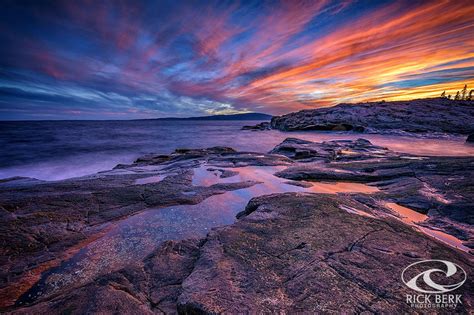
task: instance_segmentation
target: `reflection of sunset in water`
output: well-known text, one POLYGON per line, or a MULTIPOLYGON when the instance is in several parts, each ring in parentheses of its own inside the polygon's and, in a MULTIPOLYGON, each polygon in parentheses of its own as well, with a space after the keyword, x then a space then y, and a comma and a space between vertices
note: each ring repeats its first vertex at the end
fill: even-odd
MULTIPOLYGON (((45 273, 42 278, 28 293, 32 295, 23 302, 33 301, 38 297, 56 293, 64 287, 79 286, 88 282, 102 274, 118 270, 128 264, 141 261, 163 241, 204 237, 212 228, 232 224, 235 220, 236 214, 243 211, 251 198, 269 194, 290 192, 313 193, 375 193, 380 191, 375 187, 359 183, 339 182, 310 182, 306 181, 294 182, 273 175, 287 166, 253 166, 225 168, 205 164, 193 169, 194 173, 192 181, 193 186, 210 186, 220 184, 251 181, 256 183, 252 186, 214 195, 195 205, 182 205, 148 210, 129 217, 113 225, 100 237, 86 245, 68 260, 45 273), (224 178, 220 176, 225 173, 224 178)), ((427 216, 393 203, 387 203, 386 206, 396 213, 399 219, 427 234, 452 246, 466 250, 461 241, 448 234, 423 227, 415 224, 426 220, 427 216)), ((377 216, 341 204, 341 208, 351 214, 372 217, 377 216)), ((138 184, 155 183, 168 175, 164 173, 157 176, 146 177, 138 184)))
POLYGON ((367 185, 359 183, 342 182, 330 183, 325 183, 317 182, 312 184, 314 185, 309 188, 312 192, 319 193, 352 193, 357 192, 371 194, 380 190, 376 187, 367 185))
POLYGON ((406 207, 401 206, 395 203, 387 203, 386 206, 399 215, 400 219, 404 222, 408 224, 420 223, 421 222, 425 221, 428 217, 428 216, 417 212, 406 207))
POLYGON ((376 187, 360 183, 342 182, 318 182, 300 181, 305 187, 294 185, 286 179, 275 176, 273 174, 286 168, 285 166, 253 166, 229 168, 224 168, 239 173, 233 176, 225 178, 220 178, 220 172, 214 169, 210 172, 207 165, 198 168, 194 169, 193 185, 208 186, 219 183, 232 183, 244 181, 255 181, 260 183, 244 190, 248 190, 253 192, 254 196, 259 196, 265 194, 284 192, 301 192, 328 193, 332 194, 337 193, 374 193, 380 190, 376 187))
POLYGON ((0 178, 19 176, 31 177, 43 180, 57 180, 87 175, 111 169, 118 164, 129 164, 138 158, 148 153, 159 154, 168 154, 174 151, 177 146, 187 148, 205 148, 215 146, 229 146, 238 151, 267 153, 287 138, 292 137, 317 142, 336 140, 353 140, 364 138, 377 145, 399 152, 424 156, 474 156, 474 145, 465 144, 466 136, 446 136, 438 139, 403 136, 352 133, 322 132, 311 131, 290 133, 272 130, 257 133, 239 129, 244 125, 248 125, 250 121, 208 121, 204 122, 196 121, 169 122, 151 120, 140 122, 135 121, 98 123, 90 122, 95 129, 87 129, 88 125, 81 126, 79 121, 72 126, 40 125, 33 128, 27 125, 16 125, 6 134, 2 134, 3 138, 21 139, 23 144, 19 147, 15 141, 5 142, 4 151, 9 153, 0 157, 0 178), (34 135, 49 139, 48 131, 54 129, 55 142, 46 141, 36 142, 34 135), (124 128, 140 131, 135 134, 123 132, 124 128), (57 147, 67 148, 58 156, 57 147), (106 139, 110 147, 104 146, 102 138, 106 139), (77 144, 74 139, 80 139, 80 147, 77 144), (87 148, 89 153, 85 154, 83 148, 87 148), (110 154, 112 147, 114 153, 110 154), (7 166, 14 162, 15 165, 7 166))
POLYGON ((421 223, 427 220, 428 216, 417 212, 406 207, 399 205, 395 203, 386 203, 387 207, 398 215, 397 217, 405 223, 413 226, 417 229, 428 235, 445 243, 453 247, 469 252, 470 249, 462 244, 462 241, 455 237, 444 232, 428 228, 417 224, 417 223, 421 223))
MULTIPOLYGON (((287 179, 277 177, 272 174, 284 170, 285 166, 252 166, 221 169, 239 173, 225 178, 220 177, 222 171, 209 165, 202 165, 194 169, 193 186, 209 186, 221 183, 234 183, 248 181, 254 181, 258 183, 250 187, 214 195, 195 205, 182 205, 148 210, 125 219, 115 225, 101 237, 87 245, 70 259, 45 274, 40 282, 30 291, 32 300, 37 296, 51 294, 67 286, 84 284, 103 273, 117 270, 128 264, 142 260, 163 241, 204 237, 212 228, 232 224, 237 213, 244 210, 250 198, 273 193, 298 192, 333 193, 346 192, 374 193, 378 188, 358 183, 334 183, 304 182, 311 187, 302 187, 289 184, 287 179)), ((167 174, 156 175, 140 179, 135 184, 154 183, 163 179, 167 174)))
MULTIPOLYGON (((315 132, 291 132, 291 137, 317 142, 336 140, 353 140, 361 138, 369 140, 373 144, 379 146, 386 147, 392 151, 416 155, 433 156, 474 156, 474 145, 465 143, 465 137, 428 138, 420 138, 409 136, 396 136, 372 134, 331 133, 315 132)), ((269 133, 273 132, 278 133, 278 131, 270 131, 269 133)), ((287 133, 283 135, 288 135, 287 133)))

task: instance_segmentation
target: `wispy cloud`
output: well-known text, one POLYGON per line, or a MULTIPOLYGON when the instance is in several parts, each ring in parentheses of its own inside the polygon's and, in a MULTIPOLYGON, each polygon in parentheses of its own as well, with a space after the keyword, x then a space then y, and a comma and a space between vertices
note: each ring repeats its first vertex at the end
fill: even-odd
POLYGON ((404 99, 439 95, 443 90, 452 93, 466 83, 474 87, 474 6, 468 1, 459 0, 378 2, 321 0, 317 1, 245 2, 216 2, 62 1, 47 4, 39 3, 6 2, 0 16, 0 76, 0 113, 4 119, 62 118, 137 118, 225 113, 254 110, 277 114, 300 109, 334 105, 339 102, 351 102, 386 99, 404 99))

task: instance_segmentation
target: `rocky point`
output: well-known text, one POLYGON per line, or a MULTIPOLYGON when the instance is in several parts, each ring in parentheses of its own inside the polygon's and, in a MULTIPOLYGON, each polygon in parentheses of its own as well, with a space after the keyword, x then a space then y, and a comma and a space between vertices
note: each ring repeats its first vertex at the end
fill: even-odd
MULTIPOLYGON (((267 154, 236 151, 230 148, 180 149, 169 155, 146 155, 130 165, 119 165, 115 169, 90 176, 51 182, 25 178, 14 178, 0 182, 2 262, 1 285, 3 311, 18 314, 45 313, 137 313, 144 314, 171 313, 194 314, 198 313, 323 312, 412 312, 403 297, 410 291, 400 280, 401 271, 413 262, 441 257, 454 261, 471 275, 473 270, 472 253, 474 242, 472 225, 474 157, 431 157, 402 154, 373 144, 365 139, 329 141, 318 143, 289 137, 267 154), (218 197, 229 198, 220 211, 232 202, 241 207, 226 224, 211 223, 212 230, 184 237, 148 243, 144 257, 131 254, 145 245, 134 238, 135 229, 141 228, 141 213, 168 213, 174 221, 179 206, 185 215, 198 215, 190 208, 218 197), (112 255, 130 241, 124 253, 130 254, 114 261, 103 261, 80 250, 97 242, 100 255, 112 255), (319 188, 338 184, 359 185, 372 189, 325 193, 318 193, 319 188), (86 255, 92 265, 106 264, 93 272, 71 273, 86 255), (100 241, 113 238, 119 232, 126 233, 120 244, 100 241), (273 172, 264 176, 245 177, 247 170, 273 172), (399 212, 397 206, 409 212, 399 212), (272 176, 271 183, 263 183, 272 176)), ((473 281, 469 278, 458 292, 464 296, 456 311, 467 312, 473 307, 473 281)), ((196 208, 204 218, 210 216, 205 208, 196 208)), ((169 233, 165 225, 157 233, 169 233)))

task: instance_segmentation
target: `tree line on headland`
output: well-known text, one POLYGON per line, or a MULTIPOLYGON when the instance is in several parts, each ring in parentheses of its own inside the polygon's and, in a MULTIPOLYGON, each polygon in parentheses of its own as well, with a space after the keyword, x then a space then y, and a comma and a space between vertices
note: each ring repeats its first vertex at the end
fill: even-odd
MULTIPOLYGON (((469 93, 467 93, 467 84, 465 84, 463 89, 461 91, 457 91, 457 92, 453 99, 456 100, 474 100, 474 89, 471 89, 469 93)), ((444 90, 440 97, 444 98, 451 99, 451 95, 450 94, 446 96, 446 92, 444 90)))

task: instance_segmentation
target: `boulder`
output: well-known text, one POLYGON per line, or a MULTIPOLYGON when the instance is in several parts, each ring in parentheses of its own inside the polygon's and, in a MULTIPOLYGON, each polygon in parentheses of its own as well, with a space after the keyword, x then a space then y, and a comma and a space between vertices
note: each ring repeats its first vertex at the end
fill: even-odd
POLYGON ((270 122, 263 122, 255 125, 245 126, 244 126, 240 129, 243 130, 260 131, 266 130, 270 130, 271 128, 270 122))

